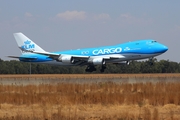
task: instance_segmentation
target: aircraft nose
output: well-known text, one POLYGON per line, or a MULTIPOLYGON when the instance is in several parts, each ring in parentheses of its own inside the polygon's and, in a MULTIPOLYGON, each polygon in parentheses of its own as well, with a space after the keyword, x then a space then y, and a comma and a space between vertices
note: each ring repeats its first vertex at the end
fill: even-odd
POLYGON ((164 45, 164 51, 165 53, 168 49, 168 47, 164 45))
POLYGON ((168 49, 168 47, 164 45, 160 44, 159 48, 159 52, 162 52, 163 53, 167 51, 168 49))

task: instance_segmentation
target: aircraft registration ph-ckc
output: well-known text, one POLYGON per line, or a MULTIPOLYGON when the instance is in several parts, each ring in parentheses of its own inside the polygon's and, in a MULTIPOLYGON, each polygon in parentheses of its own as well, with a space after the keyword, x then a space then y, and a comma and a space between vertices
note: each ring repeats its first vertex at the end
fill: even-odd
POLYGON ((7 56, 13 58, 17 58, 21 61, 26 62, 30 62, 43 63, 59 65, 72 66, 82 66, 86 65, 88 67, 84 70, 87 72, 91 72, 96 71, 96 67, 97 65, 101 65, 102 66, 100 70, 103 73, 106 68, 106 63, 125 64, 129 65, 129 61, 133 60, 137 60, 149 58, 149 59, 159 55, 167 51, 169 49, 165 45, 161 44, 154 40, 139 40, 111 46, 106 46, 93 48, 89 48, 73 50, 64 51, 52 52, 48 52, 44 50, 39 46, 23 34, 21 33, 14 33, 14 36, 19 47, 22 53, 21 56, 7 56))

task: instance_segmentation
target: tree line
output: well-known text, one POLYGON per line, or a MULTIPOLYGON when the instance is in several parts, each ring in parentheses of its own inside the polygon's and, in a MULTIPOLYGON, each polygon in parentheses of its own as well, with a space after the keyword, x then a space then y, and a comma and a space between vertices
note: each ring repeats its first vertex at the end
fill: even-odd
MULTIPOLYGON (((87 73, 85 70, 86 66, 73 66, 69 67, 65 66, 59 66, 44 64, 30 63, 22 62, 15 60, 5 61, 1 59, 0 60, 0 74, 28 74, 30 73, 35 74, 80 74, 87 73)), ((167 60, 162 60, 158 61, 155 59, 151 60, 153 61, 145 60, 147 61, 133 61, 128 65, 123 65, 107 64, 107 68, 104 73, 180 73, 180 63, 175 62, 167 60)), ((97 66, 97 71, 91 73, 101 73, 100 70, 101 66, 97 66)))

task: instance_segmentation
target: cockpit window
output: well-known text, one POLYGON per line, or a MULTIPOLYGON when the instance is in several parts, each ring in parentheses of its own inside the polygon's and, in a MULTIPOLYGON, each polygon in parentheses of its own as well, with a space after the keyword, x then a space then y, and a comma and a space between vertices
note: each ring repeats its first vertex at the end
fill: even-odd
POLYGON ((158 42, 156 41, 152 41, 152 43, 158 42))

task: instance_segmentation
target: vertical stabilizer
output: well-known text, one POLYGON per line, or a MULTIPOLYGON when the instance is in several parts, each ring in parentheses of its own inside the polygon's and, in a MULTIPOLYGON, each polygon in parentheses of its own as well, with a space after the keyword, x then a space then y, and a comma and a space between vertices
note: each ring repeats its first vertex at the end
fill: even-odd
POLYGON ((46 52, 44 50, 31 40, 22 33, 14 33, 14 36, 18 45, 18 46, 21 50, 22 53, 27 53, 29 51, 33 51, 46 52))

